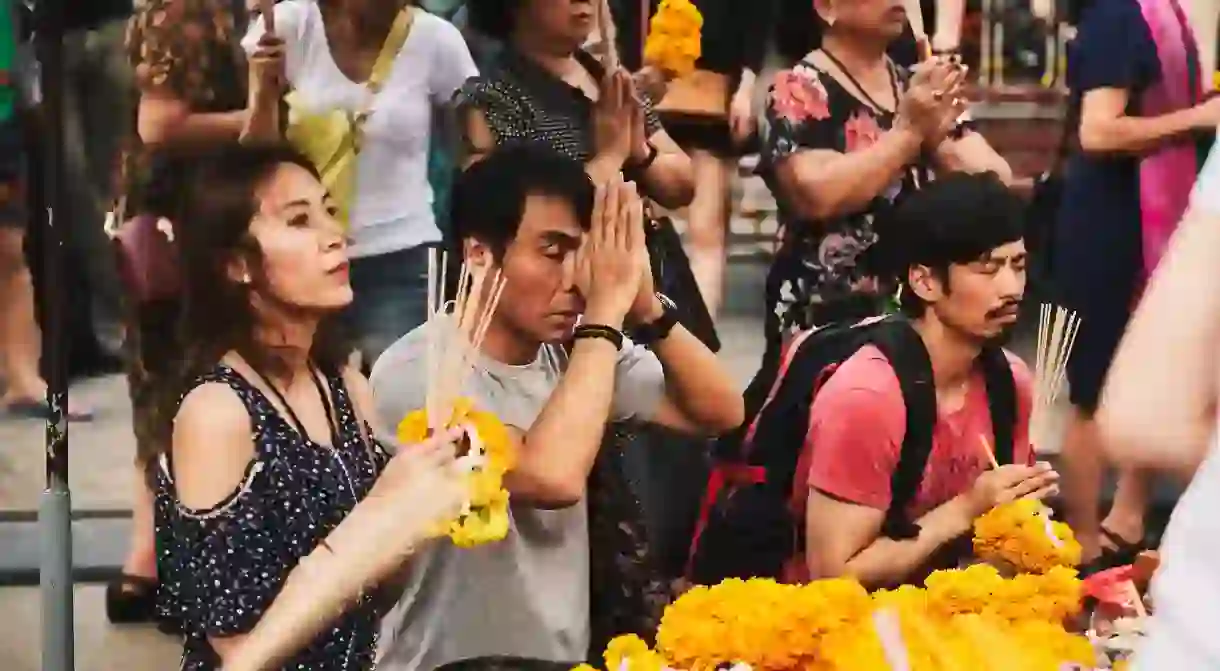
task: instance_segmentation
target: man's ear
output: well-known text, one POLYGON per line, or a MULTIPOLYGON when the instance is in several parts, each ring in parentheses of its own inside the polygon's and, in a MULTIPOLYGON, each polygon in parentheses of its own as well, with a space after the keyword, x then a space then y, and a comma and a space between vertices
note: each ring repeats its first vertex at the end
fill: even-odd
POLYGON ((945 296, 945 286, 940 274, 934 271, 931 267, 922 265, 913 265, 908 269, 907 278, 907 285, 914 294, 925 303, 935 303, 945 296))
POLYGON ((463 246, 463 255, 464 261, 470 268, 490 268, 494 262, 494 256, 489 245, 473 237, 464 239, 463 246))
POLYGON ((828 25, 833 25, 835 21, 835 13, 834 0, 814 0, 813 5, 814 12, 828 25))

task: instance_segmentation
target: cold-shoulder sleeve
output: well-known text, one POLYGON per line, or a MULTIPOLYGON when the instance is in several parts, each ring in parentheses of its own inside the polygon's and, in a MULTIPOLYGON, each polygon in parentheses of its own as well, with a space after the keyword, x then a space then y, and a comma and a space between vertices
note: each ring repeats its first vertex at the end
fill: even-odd
MULTIPOLYGON (((207 636, 225 636, 246 633, 252 629, 279 592, 291 568, 298 563, 300 556, 285 556, 280 538, 296 535, 284 531, 310 521, 297 517, 298 503, 283 497, 271 484, 267 472, 270 464, 256 460, 251 466, 241 492, 223 507, 204 513, 182 515, 180 522, 195 539, 192 550, 193 558, 183 558, 195 565, 182 586, 187 621, 195 625, 193 629, 207 636)), ((313 548, 301 548, 303 555, 313 548)))
POLYGON ((162 590, 159 595, 163 612, 182 622, 186 635, 220 637, 249 633, 278 594, 291 570, 312 550, 327 519, 318 519, 302 496, 302 488, 309 485, 284 467, 274 445, 283 439, 264 418, 275 411, 256 399, 250 387, 221 375, 204 381, 229 382, 250 410, 256 451, 234 493, 213 507, 201 510, 185 508, 173 493, 172 469, 165 462, 159 471, 156 492, 156 529, 162 590))
POLYGON ((1115 88, 1138 92, 1156 82, 1160 76, 1160 65, 1155 43, 1137 2, 1133 0, 1108 0, 1093 3, 1082 17, 1077 36, 1071 47, 1070 70, 1070 81, 1074 90, 1081 93, 1100 88, 1115 88))

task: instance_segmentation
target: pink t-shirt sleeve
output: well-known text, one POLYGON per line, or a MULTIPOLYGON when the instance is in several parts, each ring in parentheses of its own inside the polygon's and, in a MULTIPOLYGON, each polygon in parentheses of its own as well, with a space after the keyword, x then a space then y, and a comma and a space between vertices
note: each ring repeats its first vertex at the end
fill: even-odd
POLYGON ((1035 447, 1031 443, 1030 428, 1033 400, 1033 374, 1025 362, 1013 353, 1005 352, 1012 368, 1017 400, 1017 420, 1014 432, 1014 443, 1013 462, 1019 464, 1032 464, 1036 459, 1035 447))
POLYGON ((891 497, 890 484, 893 471, 896 467, 905 426, 905 409, 898 381, 890 365, 879 352, 863 350, 842 365, 818 393, 811 409, 806 448, 811 457, 808 479, 808 486, 837 499, 881 510, 888 509, 891 497))

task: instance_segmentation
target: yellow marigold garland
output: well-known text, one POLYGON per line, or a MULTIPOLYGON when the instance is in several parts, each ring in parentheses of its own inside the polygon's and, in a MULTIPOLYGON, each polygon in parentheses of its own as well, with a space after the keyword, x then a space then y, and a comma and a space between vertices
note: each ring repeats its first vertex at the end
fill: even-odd
MULTIPOLYGON (((643 655, 647 646, 637 639, 619 643, 618 650, 635 650, 632 655, 607 650, 608 671, 616 660, 639 657, 652 663, 693 671, 708 671, 724 664, 746 663, 755 671, 888 671, 890 665, 874 619, 880 611, 897 618, 905 659, 911 671, 973 671, 980 668, 1020 671, 1058 671, 1064 663, 1088 664, 1093 653, 1089 640, 1066 632, 1062 622, 1080 609, 1081 584, 1074 570, 1058 566, 1041 575, 1024 575, 1007 580, 991 565, 979 564, 963 569, 936 572, 929 576, 923 589, 906 586, 869 595, 857 582, 845 579, 816 581, 805 585, 781 584, 769 579, 727 580, 716 586, 693 588, 666 608, 657 635, 657 651, 664 660, 643 655)), ((642 668, 633 661, 631 671, 642 668)))
MULTIPOLYGON (((895 664, 912 671, 1060 671, 1065 668, 1092 668, 1097 654, 1088 638, 1067 632, 1063 623, 1080 612, 1083 587, 1073 565, 1079 558, 1079 548, 1066 525, 1050 526, 1040 503, 1020 502, 994 510, 977 522, 975 544, 983 558, 1022 572, 1007 578, 996 565, 985 563, 930 574, 921 588, 910 585, 869 594, 853 579, 820 580, 804 585, 782 584, 770 579, 728 580, 712 587, 694 587, 671 604, 662 615, 655 652, 636 636, 620 637, 606 651, 607 671, 659 671, 669 667, 691 671, 711 671, 724 665, 747 664, 754 671, 891 671, 895 664)), ((584 665, 574 671, 595 671, 584 665)))
POLYGON ((1039 501, 1023 499, 993 509, 975 521, 973 545, 976 556, 981 560, 1006 564, 1020 572, 1044 573, 1055 567, 1076 566, 1081 560, 1081 546, 1075 539, 1071 529, 1065 524, 1051 520, 1049 510, 1039 501))
POLYGON ((657 11, 652 18, 644 49, 644 61, 675 77, 684 76, 694 71, 696 62, 701 54, 701 32, 703 19, 697 7, 689 0, 662 0, 657 11))
MULTIPOLYGON (((465 468, 469 492, 468 504, 456 519, 442 522, 436 535, 448 535, 457 547, 469 547, 501 540, 506 536, 509 528, 508 493, 503 487, 503 476, 515 466, 516 455, 512 439, 506 427, 494 414, 475 409, 471 399, 459 399, 455 404, 453 414, 446 426, 466 426, 470 449, 469 453, 459 459, 459 464, 465 468)), ((428 421, 425 409, 419 409, 408 414, 397 427, 397 438, 402 444, 409 445, 423 441, 428 436, 428 421)))

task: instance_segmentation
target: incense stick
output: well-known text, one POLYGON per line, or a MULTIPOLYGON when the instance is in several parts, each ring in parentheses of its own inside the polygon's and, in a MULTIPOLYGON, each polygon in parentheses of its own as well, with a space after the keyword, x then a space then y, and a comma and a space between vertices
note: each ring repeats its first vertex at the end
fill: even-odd
POLYGON ((1030 435, 1035 448, 1045 447, 1049 441, 1050 417, 1063 386, 1067 366, 1081 321, 1072 310, 1049 304, 1041 304, 1039 314, 1039 327, 1035 360, 1034 396, 1030 420, 1030 435))
POLYGON ((998 470, 1000 467, 996 458, 994 451, 987 440, 986 436, 980 435, 980 440, 982 449, 988 460, 992 468, 998 470))
POLYGON ((472 267, 463 263, 460 268, 456 292, 451 298, 446 295, 447 254, 433 251, 429 256, 428 301, 428 315, 425 327, 427 378, 426 382, 425 407, 429 429, 435 432, 444 428, 452 419, 455 406, 478 362, 478 354, 506 283, 499 269, 495 270, 489 281, 489 270, 480 266, 472 267))
POLYGON ((1143 618, 1147 617, 1148 613, 1141 594, 1133 581, 1128 580, 1123 583, 1124 589, 1127 593, 1130 599, 1138 617, 1143 618))

